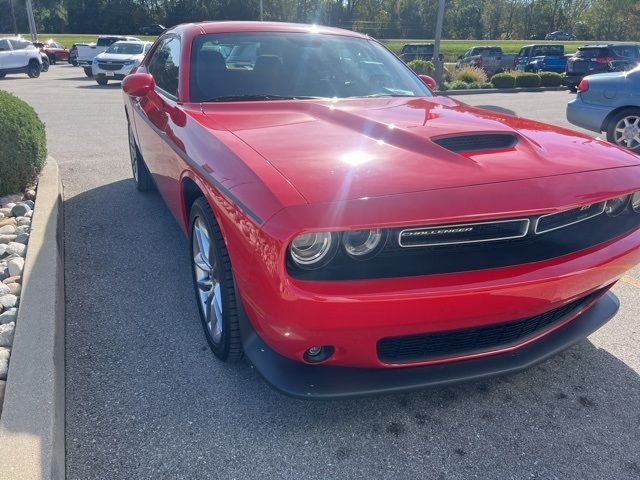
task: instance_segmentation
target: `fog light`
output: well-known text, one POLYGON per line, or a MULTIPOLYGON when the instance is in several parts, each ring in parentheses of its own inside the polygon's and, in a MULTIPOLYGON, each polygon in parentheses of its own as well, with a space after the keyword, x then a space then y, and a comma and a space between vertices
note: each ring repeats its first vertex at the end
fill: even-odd
POLYGON ((305 361, 312 363, 317 363, 322 362, 326 360, 333 355, 335 350, 333 346, 313 346, 306 350, 303 356, 305 361))
POLYGON ((633 194, 631 201, 633 211, 637 213, 640 213, 640 192, 637 192, 633 194))

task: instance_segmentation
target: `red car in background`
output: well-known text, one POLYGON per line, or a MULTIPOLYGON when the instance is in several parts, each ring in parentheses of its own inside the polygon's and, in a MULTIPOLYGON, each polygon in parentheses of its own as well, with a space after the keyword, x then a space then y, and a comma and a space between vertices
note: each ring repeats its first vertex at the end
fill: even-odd
POLYGON ((34 42, 34 46, 38 48, 48 56, 49 60, 52 65, 59 61, 67 61, 69 58, 69 49, 67 49, 61 44, 52 40, 45 42, 34 42))
POLYGON ((136 72, 123 80, 133 176, 140 191, 157 188, 190 240, 195 297, 208 343, 219 360, 232 361, 246 355, 268 382, 281 391, 302 398, 335 398, 422 388, 518 371, 545 359, 589 335, 616 314, 618 302, 608 289, 640 259, 640 158, 617 147, 573 131, 463 105, 450 98, 434 96, 424 82, 381 44, 366 36, 339 29, 280 23, 223 22, 180 25, 163 33, 136 72))

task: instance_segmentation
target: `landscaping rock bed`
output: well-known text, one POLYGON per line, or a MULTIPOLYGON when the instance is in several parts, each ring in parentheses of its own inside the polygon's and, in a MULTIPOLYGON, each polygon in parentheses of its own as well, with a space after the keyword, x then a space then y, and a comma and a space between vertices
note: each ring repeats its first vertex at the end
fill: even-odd
POLYGON ((22 277, 31 227, 31 218, 33 214, 34 202, 36 193, 34 189, 27 189, 24 194, 7 195, 0 198, 0 413, 1 413, 8 370, 22 287, 22 277))

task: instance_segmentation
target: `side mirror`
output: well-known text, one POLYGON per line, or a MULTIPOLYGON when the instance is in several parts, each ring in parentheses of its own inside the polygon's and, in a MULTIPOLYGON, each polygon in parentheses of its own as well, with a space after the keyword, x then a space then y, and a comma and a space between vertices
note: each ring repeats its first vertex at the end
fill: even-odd
POLYGON ((437 89, 437 84, 435 80, 431 77, 427 75, 419 75, 419 77, 428 88, 433 91, 437 89))
POLYGON ((155 89, 155 82, 153 76, 147 73, 134 73, 125 77, 122 83, 122 90, 128 95, 134 97, 143 97, 147 95, 155 89))

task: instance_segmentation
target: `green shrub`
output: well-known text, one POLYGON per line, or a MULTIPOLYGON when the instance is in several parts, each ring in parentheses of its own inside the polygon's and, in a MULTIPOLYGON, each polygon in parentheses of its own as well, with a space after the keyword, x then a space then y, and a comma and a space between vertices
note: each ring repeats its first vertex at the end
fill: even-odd
POLYGON ((494 88, 493 84, 489 82, 486 82, 482 83, 480 88, 485 89, 490 89, 494 88))
POLYGON ((491 79, 491 84, 496 88, 515 88, 515 76, 511 73, 501 73, 494 75, 491 79))
POLYGON ((47 154, 46 145, 45 127, 31 106, 9 93, 0 90, 0 196, 9 193, 16 193, 35 181, 45 163, 47 154))
POLYGON ((523 73, 515 77, 516 87, 539 87, 541 83, 541 79, 540 75, 533 73, 523 73))
POLYGON ((538 73, 541 79, 540 85, 544 87, 553 87, 560 86, 562 82, 562 77, 560 74, 553 72, 543 72, 538 73))
POLYGON ((450 90, 450 87, 449 82, 444 82, 440 84, 438 88, 439 91, 445 91, 450 90))
POLYGON ((467 84, 468 89, 480 89, 482 84, 478 82, 472 82, 467 84))
POLYGON ((458 81, 468 83, 483 83, 487 81, 487 75, 483 70, 476 67, 465 67, 460 69, 455 72, 453 77, 454 81, 458 81))
POLYGON ((420 60, 414 60, 407 63, 407 64, 416 74, 434 76, 435 74, 435 68, 434 64, 430 61, 420 60))
POLYGON ((458 90, 467 89, 469 88, 469 84, 465 82, 461 81, 454 81, 449 83, 449 88, 452 90, 458 90))

